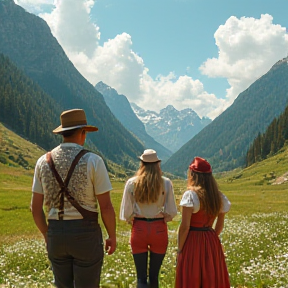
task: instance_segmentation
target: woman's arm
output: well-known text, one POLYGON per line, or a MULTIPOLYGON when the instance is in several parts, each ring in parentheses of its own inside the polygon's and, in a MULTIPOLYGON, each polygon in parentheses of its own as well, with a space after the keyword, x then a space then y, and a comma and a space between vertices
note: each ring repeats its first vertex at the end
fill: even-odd
POLYGON ((130 191, 130 186, 134 184, 131 184, 128 180, 125 185, 121 203, 120 210, 120 219, 125 221, 129 221, 132 219, 130 219, 133 214, 133 204, 132 197, 133 197, 130 191))
POLYGON ((224 227, 224 223, 225 213, 220 213, 217 218, 216 224, 215 227, 215 231, 218 236, 219 236, 222 231, 224 227))
POLYGON ((190 223, 191 217, 193 211, 193 207, 184 207, 186 206, 182 207, 182 218, 180 226, 178 232, 178 252, 179 254, 182 250, 188 235, 190 227, 190 223))
POLYGON ((165 185, 166 189, 166 193, 164 207, 164 212, 162 213, 164 217, 164 221, 167 222, 172 221, 172 220, 177 214, 177 208, 174 193, 173 185, 171 181, 171 180, 167 181, 166 181, 165 185))

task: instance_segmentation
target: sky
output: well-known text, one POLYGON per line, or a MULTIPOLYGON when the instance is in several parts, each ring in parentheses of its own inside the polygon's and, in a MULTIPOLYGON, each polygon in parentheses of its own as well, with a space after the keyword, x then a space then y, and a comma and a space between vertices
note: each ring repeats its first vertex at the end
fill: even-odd
POLYGON ((44 19, 69 58, 82 75, 93 85, 101 81, 115 89, 141 108, 158 112, 169 105, 173 105, 178 110, 191 108, 201 117, 205 116, 214 119, 232 104, 237 96, 268 71, 278 61, 288 56, 288 0, 145 0, 14 0, 16 4, 44 19))

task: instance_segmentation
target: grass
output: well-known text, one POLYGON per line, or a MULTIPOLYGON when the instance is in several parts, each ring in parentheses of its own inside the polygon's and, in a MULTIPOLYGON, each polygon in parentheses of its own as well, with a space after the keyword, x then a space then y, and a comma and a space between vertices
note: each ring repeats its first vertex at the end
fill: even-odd
MULTIPOLYGON (((218 181, 223 192, 228 196, 232 203, 231 211, 227 215, 224 230, 221 237, 225 248, 226 259, 232 287, 288 287, 288 246, 287 242, 288 232, 285 228, 288 224, 288 200, 287 196, 288 184, 272 185, 267 181, 261 185, 257 184, 263 173, 256 166, 242 171, 242 177, 231 181, 234 174, 224 175, 218 181)), ((6 166, 0 164, 0 176, 6 181, 0 188, 0 283, 8 287, 50 287, 53 278, 47 258, 43 241, 33 222, 29 207, 31 191, 32 172, 24 170, 22 177, 20 168, 11 167, 7 170, 6 166)), ((130 226, 123 221, 117 220, 117 231, 118 247, 114 255, 105 257, 102 275, 102 287, 135 287, 135 270, 129 244, 130 226)), ((167 254, 162 267, 160 277, 161 287, 172 287, 175 275, 176 233, 180 218, 176 216, 176 221, 169 222, 169 234, 170 240, 167 254)), ((116 213, 118 214, 125 181, 112 182, 114 190, 111 194, 116 213)), ((178 200, 185 189, 185 181, 173 180, 175 195, 178 200)))
MULTIPOLYGON (((288 228, 288 182, 278 185, 272 185, 275 179, 288 171, 288 149, 284 148, 277 155, 243 170, 239 169, 216 175, 221 191, 225 193, 232 204, 231 210, 226 217, 224 230, 220 237, 225 249, 226 260, 232 287, 236 288, 253 287, 265 288, 288 287, 288 228)), ((53 277, 47 257, 43 241, 33 221, 29 208, 31 196, 33 169, 27 169, 20 165, 0 164, 0 287, 52 287, 53 277)), ((129 245, 130 226, 124 222, 117 219, 117 251, 111 256, 105 256, 101 280, 102 288, 124 287, 135 287, 135 269, 129 245)), ((160 274, 160 288, 173 287, 175 272, 176 240, 177 230, 181 217, 179 210, 179 215, 175 217, 174 221, 169 223, 169 247, 160 274)), ((118 217, 125 180, 118 179, 112 182, 113 188, 111 196, 118 217)), ((185 180, 173 180, 175 195, 178 203, 185 188, 185 180)), ((38 155, 34 155, 27 159, 33 164, 31 159, 37 159, 38 155)))
POLYGON ((33 169, 34 166, 38 158, 44 151, 42 148, 22 138, 18 135, 12 132, 8 129, 0 122, 0 163, 5 164, 9 167, 22 167, 28 170, 33 169))

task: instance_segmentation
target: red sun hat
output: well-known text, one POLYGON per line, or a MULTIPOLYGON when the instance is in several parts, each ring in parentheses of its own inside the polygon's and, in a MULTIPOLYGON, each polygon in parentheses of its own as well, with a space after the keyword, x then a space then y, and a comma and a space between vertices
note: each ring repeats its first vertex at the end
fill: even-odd
POLYGON ((202 173, 212 173, 212 169, 211 166, 208 161, 203 158, 199 157, 195 157, 190 165, 189 164, 189 169, 195 172, 202 173))

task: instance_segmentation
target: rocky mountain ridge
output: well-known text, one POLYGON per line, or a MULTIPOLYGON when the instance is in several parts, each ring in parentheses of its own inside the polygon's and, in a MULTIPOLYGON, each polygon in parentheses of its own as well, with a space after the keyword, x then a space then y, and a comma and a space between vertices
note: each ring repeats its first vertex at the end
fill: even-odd
POLYGON ((102 94, 107 105, 116 118, 120 121, 122 125, 137 137, 143 144, 145 148, 151 148, 157 151, 158 154, 164 163, 172 154, 172 152, 156 141, 151 136, 147 134, 144 124, 140 120, 134 113, 126 96, 119 94, 116 90, 111 87, 100 81, 100 82, 95 85, 96 90, 102 94))
POLYGON ((167 147, 173 152, 175 152, 183 146, 187 142, 190 140, 205 127, 213 121, 210 118, 204 117, 201 119, 195 111, 189 108, 184 109, 179 111, 171 105, 169 105, 165 108, 161 109, 159 113, 155 112, 156 111, 145 110, 141 108, 134 103, 131 103, 131 106, 134 112, 140 120, 144 123, 147 133, 153 137, 156 141, 167 147))

